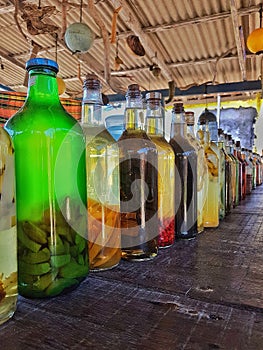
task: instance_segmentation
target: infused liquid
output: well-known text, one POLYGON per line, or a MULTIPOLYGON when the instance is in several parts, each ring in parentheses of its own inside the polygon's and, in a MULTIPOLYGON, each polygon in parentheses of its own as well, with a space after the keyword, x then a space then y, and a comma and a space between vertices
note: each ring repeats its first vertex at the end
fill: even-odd
POLYGON ((121 239, 120 216, 119 171, 119 151, 118 146, 114 141, 108 131, 102 126, 95 126, 89 127, 84 124, 82 125, 86 138, 87 189, 88 197, 88 232, 89 260, 91 270, 103 270, 115 267, 119 263, 121 256, 121 239))
POLYGON ((156 147, 143 130, 138 127, 137 123, 142 122, 141 109, 131 108, 126 108, 126 129, 118 141, 120 153, 120 188, 121 210, 121 233, 122 255, 124 259, 137 261, 150 259, 156 256, 158 251, 157 241, 158 237, 158 193, 157 189, 158 181, 158 177, 157 152, 156 147))
POLYGON ((14 313, 16 309, 17 297, 18 294, 17 289, 17 237, 16 220, 15 197, 14 158, 14 150, 10 139, 7 133, 1 128, 0 131, 0 324, 1 324, 8 320, 14 313))

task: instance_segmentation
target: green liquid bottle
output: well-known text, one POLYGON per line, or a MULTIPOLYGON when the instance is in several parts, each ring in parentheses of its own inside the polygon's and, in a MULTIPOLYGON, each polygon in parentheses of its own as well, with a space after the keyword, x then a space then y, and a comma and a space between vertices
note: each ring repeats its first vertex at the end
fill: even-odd
POLYGON ((89 270, 87 248, 87 219, 85 141, 82 129, 78 122, 65 111, 59 99, 56 77, 58 66, 56 62, 43 58, 30 59, 26 64, 26 68, 29 73, 28 92, 26 100, 22 108, 6 123, 5 128, 12 137, 15 151, 15 158, 18 236, 18 280, 19 293, 26 297, 45 297, 54 296, 78 286, 81 281, 87 276, 89 270))
POLYGON ((90 271, 96 271, 105 270, 117 266, 121 258, 120 198, 119 165, 119 150, 116 142, 105 127, 102 117, 102 108, 103 106, 100 82, 95 75, 90 74, 85 78, 82 105, 82 114, 81 125, 84 131, 86 138, 86 157, 87 179, 88 215, 88 236, 90 271))
POLYGON ((16 219, 15 196, 15 188, 14 151, 12 141, 7 132, 0 126, 0 325, 12 317, 16 309, 17 299, 17 236, 16 219))

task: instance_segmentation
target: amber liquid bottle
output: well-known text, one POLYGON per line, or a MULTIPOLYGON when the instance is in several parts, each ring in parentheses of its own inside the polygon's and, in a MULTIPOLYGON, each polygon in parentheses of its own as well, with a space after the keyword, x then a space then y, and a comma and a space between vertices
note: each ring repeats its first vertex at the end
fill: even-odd
POLYGON ((246 162, 244 156, 242 156, 240 142, 238 139, 236 142, 236 149, 237 157, 241 163, 241 169, 242 179, 241 196, 241 200, 245 199, 246 195, 246 162))
POLYGON ((164 136, 164 109, 162 106, 161 101, 162 95, 158 92, 153 92, 146 94, 146 130, 147 134, 155 144, 158 154, 158 217, 159 229, 158 244, 159 248, 163 248, 171 246, 175 240, 174 225, 175 205, 174 201, 175 195, 174 177, 175 167, 175 156, 172 148, 166 140, 164 136))
POLYGON ((172 113, 171 134, 169 142, 173 149, 175 154, 175 213, 175 232, 176 238, 189 239, 194 238, 198 232, 197 229, 197 153, 195 149, 189 141, 187 137, 184 109, 182 103, 175 103, 172 113))
POLYGON ((140 261, 152 259, 157 255, 158 251, 158 161, 157 149, 154 143, 149 137, 144 130, 144 111, 142 97, 138 84, 133 84, 128 87, 126 98, 125 121, 125 129, 118 141, 120 156, 120 168, 121 234, 122 258, 131 261, 140 261))
POLYGON ((101 90, 101 83, 95 75, 89 74, 85 79, 83 88, 82 111, 81 125, 85 135, 86 143, 86 159, 87 181, 88 215, 88 234, 89 262, 91 271, 99 271, 108 269, 117 266, 121 258, 120 199, 119 170, 119 151, 117 143, 106 129, 102 117, 102 110, 103 106, 101 90))
POLYGON ((207 193, 208 179, 208 169, 205 157, 204 148, 196 137, 194 133, 194 125, 195 121, 194 116, 194 112, 190 111, 185 111, 185 118, 187 126, 187 136, 192 145, 195 147, 197 154, 197 225, 198 233, 204 232, 203 214, 203 210, 206 198, 207 193))
POLYGON ((226 150, 226 143, 225 136, 223 130, 219 128, 218 131, 218 142, 220 143, 225 155, 225 215, 227 215, 231 213, 233 208, 233 203, 232 184, 232 167, 233 161, 231 157, 228 154, 226 150))
POLYGON ((236 196, 238 195, 236 189, 237 187, 236 182, 238 181, 237 178, 237 168, 236 161, 232 154, 232 148, 231 150, 232 144, 232 143, 229 138, 228 134, 223 134, 225 135, 226 143, 226 149, 227 153, 231 159, 232 160, 231 167, 231 179, 232 197, 232 201, 233 209, 236 205, 236 196))

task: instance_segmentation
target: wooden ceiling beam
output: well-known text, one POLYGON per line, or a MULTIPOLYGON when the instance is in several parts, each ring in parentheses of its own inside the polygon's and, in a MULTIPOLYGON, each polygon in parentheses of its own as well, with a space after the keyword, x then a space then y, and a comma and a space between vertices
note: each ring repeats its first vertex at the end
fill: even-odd
POLYGON ((230 0, 231 16, 233 27, 236 45, 239 64, 242 76, 242 78, 245 82, 246 78, 246 57, 244 45, 243 46, 244 41, 242 28, 239 24, 239 20, 236 2, 235 0, 230 0))

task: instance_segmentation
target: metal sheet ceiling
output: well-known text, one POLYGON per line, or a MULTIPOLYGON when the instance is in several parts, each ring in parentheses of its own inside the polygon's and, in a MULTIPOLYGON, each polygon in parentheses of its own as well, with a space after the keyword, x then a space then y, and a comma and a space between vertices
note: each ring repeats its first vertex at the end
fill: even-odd
POLYGON ((32 52, 32 40, 40 46, 38 57, 56 58, 60 67, 60 75, 66 83, 66 92, 63 96, 82 97, 82 80, 88 72, 96 72, 103 82, 103 91, 106 95, 125 91, 130 83, 138 83, 143 90, 153 90, 168 89, 168 80, 173 80, 176 87, 184 90, 190 87, 205 84, 222 84, 234 82, 253 81, 261 78, 261 57, 250 53, 246 47, 242 48, 242 38, 245 43, 249 33, 260 25, 259 11, 261 1, 257 0, 114 0, 50 0, 34 1, 0 0, 0 56, 4 69, 0 69, 0 83, 16 91, 26 91, 25 80, 25 64, 32 52), (65 45, 62 33, 63 20, 62 11, 62 3, 67 5, 66 20, 68 25, 81 20, 89 26, 95 34, 94 44, 86 54, 73 54, 65 45), (55 24, 58 28, 57 33, 59 38, 57 46, 54 33, 30 35, 22 15, 22 6, 26 3, 39 5, 42 7, 55 5, 56 9, 48 18, 44 18, 43 22, 55 24), (100 28, 96 23, 90 7, 91 1, 107 32, 110 41, 113 12, 118 6, 122 6, 117 18, 117 32, 119 56, 123 61, 119 71, 114 71, 114 61, 116 50, 116 44, 110 44, 109 58, 111 74, 110 85, 105 76, 105 51, 100 28), (145 56, 138 58, 127 49, 126 39, 129 34, 139 35, 146 52, 145 56), (155 63, 162 69, 159 77, 154 77, 150 68, 155 63), (20 33, 17 22, 25 35, 20 33), (234 35, 239 33, 239 39, 234 35))

